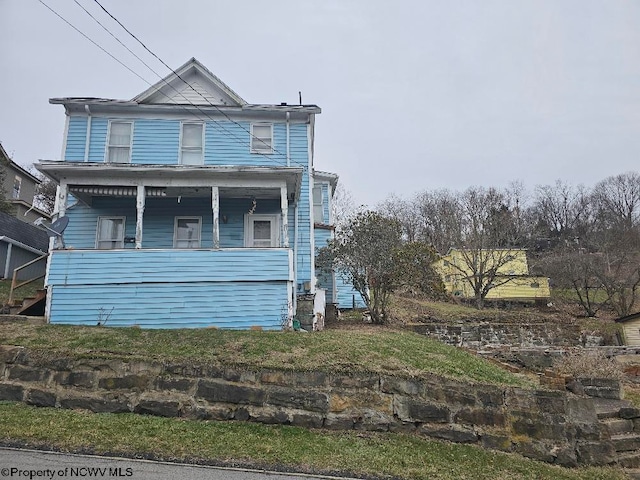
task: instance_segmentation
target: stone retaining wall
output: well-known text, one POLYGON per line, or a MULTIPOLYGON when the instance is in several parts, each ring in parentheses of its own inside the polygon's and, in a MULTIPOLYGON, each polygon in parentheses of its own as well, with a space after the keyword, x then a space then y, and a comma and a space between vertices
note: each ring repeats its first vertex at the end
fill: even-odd
POLYGON ((447 344, 475 349, 507 345, 521 347, 545 347, 554 346, 559 347, 582 346, 589 347, 610 344, 617 344, 617 339, 591 332, 584 332, 579 325, 562 325, 546 323, 535 324, 462 322, 454 325, 448 324, 431 323, 425 324, 416 324, 411 327, 415 332, 423 334, 447 344))
POLYGON ((38 360, 22 347, 0 346, 0 400, 24 402, 31 405, 117 413, 125 412, 197 419, 237 420, 330 429, 405 432, 433 438, 480 445, 487 448, 520 453, 536 459, 568 466, 583 464, 607 464, 614 461, 614 452, 610 439, 598 424, 593 399, 564 391, 532 390, 465 383, 431 375, 423 379, 402 378, 375 374, 337 375, 321 372, 254 371, 183 364, 113 360, 58 358, 44 362, 38 360))

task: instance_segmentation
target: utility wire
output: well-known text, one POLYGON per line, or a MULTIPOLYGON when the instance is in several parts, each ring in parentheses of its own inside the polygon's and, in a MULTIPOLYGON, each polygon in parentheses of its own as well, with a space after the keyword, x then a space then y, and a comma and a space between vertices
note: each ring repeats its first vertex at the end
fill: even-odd
MULTIPOLYGON (((270 146, 268 143, 253 135, 250 130, 248 130, 242 125, 233 119, 217 106, 213 104, 190 84, 185 80, 173 69, 149 48, 134 34, 127 28, 113 15, 97 0, 93 1, 108 15, 116 22, 147 51, 159 61, 185 84, 206 101, 210 106, 214 108, 232 122, 241 128, 253 138, 261 142, 266 146, 270 146)), ((271 145, 273 152, 280 155, 284 155, 271 145)))
MULTIPOLYGON (((227 132, 228 136, 236 140, 241 144, 246 144, 250 149, 251 145, 225 128, 224 126, 208 115, 194 104, 188 100, 186 96, 179 91, 172 85, 168 82, 157 72, 142 59, 126 45, 113 33, 106 27, 81 4, 77 0, 73 0, 77 5, 110 35, 145 66, 166 84, 174 90, 177 94, 181 96, 208 118, 219 126, 225 132, 227 132)), ((193 112, 191 112, 185 108, 186 112, 195 116, 198 120, 205 121, 205 119, 199 117, 193 112)), ((150 82, 144 79, 143 79, 147 85, 152 86, 150 82)), ((164 96, 169 99, 167 95, 164 96)))
POLYGON ((105 49, 68 21, 52 8, 48 5, 42 0, 37 0, 58 17, 70 26, 88 40, 103 51, 105 53, 132 73, 145 82, 148 83, 144 78, 121 61, 105 49))
MULTIPOLYGON (((76 0, 73 1, 81 8, 97 23, 115 39, 137 59, 191 105, 215 124, 222 130, 225 135, 235 140, 239 143, 247 146, 251 149, 251 142, 248 142, 227 129, 224 125, 209 115, 198 106, 189 100, 183 93, 178 90, 130 49, 94 16, 76 0)), ((157 59, 188 87, 205 100, 207 104, 215 109, 233 123, 249 134, 251 138, 255 139, 272 148, 272 154, 277 154, 284 157, 285 155, 279 151, 272 145, 255 136, 241 124, 230 117, 217 106, 212 103, 154 53, 96 0, 94 0, 101 8, 106 13, 151 54, 157 59)), ((153 86, 150 82, 125 64, 79 29, 48 5, 41 0, 37 0, 44 6, 88 40, 148 85, 153 86)), ((283 161, 261 152, 254 152, 280 164, 285 165, 287 164, 283 161)), ((200 121, 206 121, 193 112, 182 106, 186 112, 193 115, 200 121)), ((307 165, 293 161, 292 163, 305 167, 307 165)))
MULTIPOLYGON (((141 62, 181 96, 186 99, 189 103, 214 123, 220 127, 222 133, 236 141, 241 145, 245 145, 251 148, 251 143, 239 137, 227 129, 224 125, 213 118, 196 105, 191 102, 179 91, 172 85, 167 82, 164 78, 150 67, 124 44, 81 5, 75 0, 74 0, 86 13, 104 29, 117 40, 141 62)), ((88 40, 139 78, 149 86, 154 85, 125 64, 87 35, 81 31, 52 8, 41 0, 38 0, 48 9, 88 40)), ((185 106, 181 106, 187 113, 193 115, 200 121, 207 122, 204 118, 199 117, 196 113, 189 110, 185 106)), ((261 152, 254 152, 260 155, 282 164, 286 166, 285 162, 281 161, 276 158, 272 158, 261 152)))

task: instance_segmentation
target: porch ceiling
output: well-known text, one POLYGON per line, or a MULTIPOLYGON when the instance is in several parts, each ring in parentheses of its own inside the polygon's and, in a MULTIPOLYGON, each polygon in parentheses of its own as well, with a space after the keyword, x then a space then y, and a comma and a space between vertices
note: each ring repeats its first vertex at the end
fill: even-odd
POLYGON ((162 188, 166 196, 207 196, 211 194, 210 187, 219 186, 220 196, 239 197, 280 198, 280 187, 286 185, 289 198, 294 194, 295 198, 299 197, 303 171, 300 167, 187 166, 183 165, 158 166, 152 165, 94 163, 88 162, 78 163, 55 161, 40 161, 34 167, 58 183, 67 183, 73 192, 74 186, 105 187, 134 187, 142 184, 147 187, 162 188))

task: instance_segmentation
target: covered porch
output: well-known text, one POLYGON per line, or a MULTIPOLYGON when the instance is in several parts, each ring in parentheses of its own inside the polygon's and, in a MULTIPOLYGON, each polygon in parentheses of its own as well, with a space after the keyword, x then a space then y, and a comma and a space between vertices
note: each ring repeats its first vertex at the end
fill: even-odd
POLYGON ((294 254, 297 248, 296 207, 301 190, 302 168, 264 167, 154 166, 45 162, 37 168, 60 183, 57 205, 58 216, 67 216, 70 222, 64 233, 64 246, 58 243, 51 253, 46 281, 49 291, 47 314, 52 323, 124 326, 136 325, 151 328, 194 328, 201 327, 278 329, 291 320, 296 308, 294 254))

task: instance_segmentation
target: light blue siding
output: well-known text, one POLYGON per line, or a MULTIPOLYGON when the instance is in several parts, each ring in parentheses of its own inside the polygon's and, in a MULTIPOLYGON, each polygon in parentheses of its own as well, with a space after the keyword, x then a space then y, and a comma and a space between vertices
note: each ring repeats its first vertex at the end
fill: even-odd
MULTIPOLYGON (((334 303, 333 292, 334 288, 333 283, 334 282, 333 275, 324 272, 316 268, 316 276, 318 280, 318 287, 322 288, 326 290, 326 303, 334 303)), ((322 248, 326 246, 328 241, 332 238, 332 231, 326 229, 314 228, 314 235, 316 254, 322 248)))
POLYGON ((108 126, 108 119, 97 117, 92 117, 91 124, 89 155, 88 161, 93 162, 100 162, 104 161, 106 153, 106 141, 108 126))
MULTIPOLYGON (((241 122, 235 123, 228 121, 218 121, 216 122, 207 122, 205 132, 205 155, 204 164, 209 165, 240 165, 263 166, 286 166, 286 124, 278 123, 273 124, 274 146, 274 153, 268 155, 252 153, 250 151, 251 138, 250 134, 251 122, 241 122)), ((301 125, 306 130, 306 125, 301 125)))
POLYGON ((300 197, 298 199, 298 240, 297 263, 297 288, 299 293, 303 292, 302 287, 303 283, 311 280, 311 237, 312 233, 310 201, 308 161, 309 156, 307 133, 307 125, 295 124, 290 125, 290 149, 291 165, 295 167, 303 167, 300 197))
POLYGON ((279 329, 287 313, 288 303, 287 286, 292 280, 289 267, 291 255, 288 249, 234 249, 230 250, 191 250, 54 251, 52 255, 47 283, 52 287, 50 323, 93 325, 108 318, 106 326, 126 326, 137 325, 150 328, 194 328, 212 326, 223 328, 246 328, 257 326, 267 329, 279 329))
POLYGON ((133 139, 132 163, 137 164, 141 164, 174 165, 179 163, 179 144, 181 124, 179 121, 165 120, 139 119, 135 121, 133 139))
POLYGON ((69 119, 66 141, 65 158, 66 161, 84 161, 85 155, 87 128, 87 116, 71 116, 69 119))
MULTIPOLYGON (((273 123, 274 153, 268 155, 250 153, 251 135, 250 137, 251 122, 205 121, 204 164, 211 165, 286 166, 286 123, 273 123)), ((152 119, 136 119, 134 123, 131 162, 135 164, 148 164, 167 165, 179 163, 179 144, 181 124, 180 120, 152 119)), ((84 161, 87 130, 87 116, 72 116, 70 118, 65 159, 69 161, 84 161)), ((109 120, 120 120, 122 119, 92 116, 89 151, 89 161, 96 162, 104 161, 105 155, 109 120)), ((307 124, 290 124, 291 166, 308 166, 307 124)))
MULTIPOLYGON (((175 216, 192 216, 201 217, 202 226, 201 243, 202 248, 213 248, 212 210, 209 199, 183 198, 179 204, 175 198, 147 198, 143 219, 143 248, 173 248, 174 222, 175 216)), ((90 249, 95 247, 98 216, 125 217, 125 237, 135 237, 136 217, 135 198, 117 198, 99 197, 94 199, 92 207, 79 204, 67 210, 67 215, 70 220, 64 235, 66 246, 78 249, 90 249)), ((221 248, 244 247, 244 217, 253 204, 249 198, 221 198, 220 203, 220 244, 221 248), (223 215, 227 219, 224 223, 223 215)), ((272 199, 258 199, 255 214, 280 214, 280 201, 272 199)), ((134 244, 125 244, 125 248, 134 248, 134 244)))
POLYGON ((338 273, 335 274, 335 279, 337 291, 337 301, 339 309, 349 309, 353 308, 355 303, 355 308, 365 308, 366 306, 359 292, 355 290, 348 280, 338 273))

